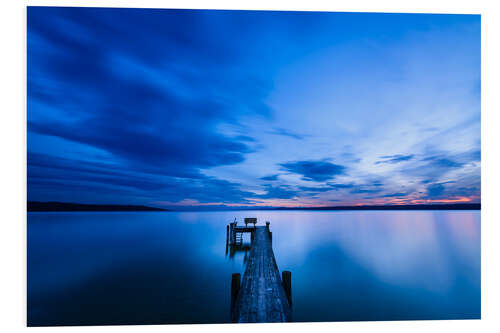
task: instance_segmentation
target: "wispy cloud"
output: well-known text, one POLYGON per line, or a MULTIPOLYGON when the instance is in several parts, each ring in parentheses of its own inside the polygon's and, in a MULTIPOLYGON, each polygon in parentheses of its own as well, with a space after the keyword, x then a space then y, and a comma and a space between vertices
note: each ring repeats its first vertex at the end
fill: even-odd
POLYGON ((402 162, 408 161, 414 158, 414 154, 406 155, 396 154, 398 155, 393 155, 381 156, 380 158, 381 160, 374 163, 376 164, 380 164, 385 163, 394 164, 402 162))
POLYGON ((271 131, 268 131, 269 134, 271 134, 283 136, 288 137, 299 140, 303 140, 304 138, 308 136, 308 135, 301 134, 293 132, 293 131, 282 128, 275 128, 271 131))

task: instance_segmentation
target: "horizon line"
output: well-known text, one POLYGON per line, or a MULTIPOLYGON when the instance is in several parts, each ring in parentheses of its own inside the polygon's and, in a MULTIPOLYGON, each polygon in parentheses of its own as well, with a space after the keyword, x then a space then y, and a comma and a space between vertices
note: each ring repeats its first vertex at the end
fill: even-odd
POLYGON ((93 204, 66 202, 50 201, 45 202, 37 201, 27 201, 27 212, 72 211, 191 211, 246 210, 481 210, 481 203, 459 203, 437 204, 399 204, 377 205, 318 206, 293 207, 279 206, 281 207, 267 206, 230 206, 224 205, 202 206, 185 206, 167 207, 163 208, 151 206, 126 204, 93 204))

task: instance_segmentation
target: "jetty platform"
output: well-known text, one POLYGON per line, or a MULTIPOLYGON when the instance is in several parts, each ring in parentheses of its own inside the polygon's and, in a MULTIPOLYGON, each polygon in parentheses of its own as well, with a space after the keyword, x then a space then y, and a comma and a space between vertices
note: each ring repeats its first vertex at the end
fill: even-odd
POLYGON ((251 233, 250 255, 246 258, 246 269, 242 280, 240 273, 234 273, 232 277, 231 290, 231 320, 236 323, 260 323, 283 322, 291 321, 292 310, 291 285, 291 272, 283 271, 281 275, 278 269, 272 247, 272 234, 270 230, 270 223, 266 221, 266 226, 256 226, 256 219, 253 227, 248 227, 249 220, 245 219, 247 223, 243 226, 239 226, 234 222, 228 225, 227 244, 232 247, 244 246, 242 233, 251 233))

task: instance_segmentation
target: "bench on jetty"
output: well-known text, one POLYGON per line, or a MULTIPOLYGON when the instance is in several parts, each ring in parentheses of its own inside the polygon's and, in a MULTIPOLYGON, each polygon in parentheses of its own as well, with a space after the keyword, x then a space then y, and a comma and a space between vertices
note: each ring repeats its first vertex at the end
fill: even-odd
POLYGON ((283 270, 281 278, 272 249, 272 234, 270 230, 270 223, 266 221, 266 226, 255 226, 256 220, 253 227, 239 226, 234 222, 227 226, 227 243, 232 247, 243 247, 242 233, 251 233, 251 243, 250 254, 246 261, 246 269, 242 280, 239 272, 232 275, 231 292, 231 318, 234 323, 251 323, 286 322, 291 321, 291 273, 283 270), (241 233, 241 237, 236 236, 241 233))
POLYGON ((228 225, 226 228, 227 237, 226 238, 226 245, 233 246, 241 246, 243 243, 243 233, 250 233, 252 241, 253 240, 255 229, 256 231, 256 218, 245 218, 245 226, 239 226, 236 220, 228 225), (252 223, 255 225, 252 227, 248 227, 248 223, 252 223))

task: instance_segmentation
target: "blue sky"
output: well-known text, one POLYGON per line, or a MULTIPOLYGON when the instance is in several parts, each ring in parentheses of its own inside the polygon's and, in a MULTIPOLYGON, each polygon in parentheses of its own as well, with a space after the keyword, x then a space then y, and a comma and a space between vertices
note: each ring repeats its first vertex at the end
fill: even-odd
POLYGON ((374 204, 480 202, 480 15, 455 15, 297 12, 28 7, 27 37, 28 63, 28 200, 152 205, 157 206, 321 206, 374 204))

